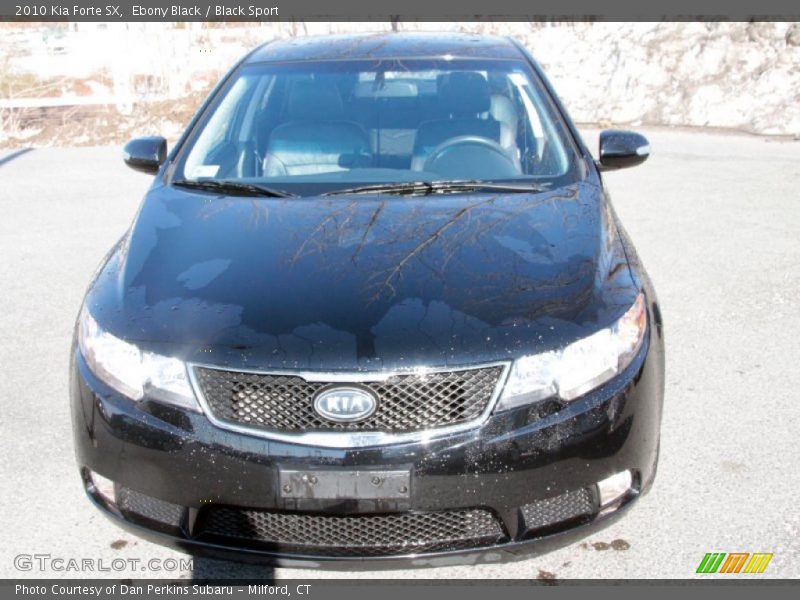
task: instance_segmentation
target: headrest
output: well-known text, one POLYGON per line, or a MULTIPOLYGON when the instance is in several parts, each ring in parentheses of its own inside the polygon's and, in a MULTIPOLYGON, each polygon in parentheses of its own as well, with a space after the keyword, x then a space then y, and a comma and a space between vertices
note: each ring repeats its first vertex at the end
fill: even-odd
POLYGON ((490 108, 490 92, 488 83, 482 75, 476 72, 452 72, 442 82, 439 92, 439 101, 443 109, 450 113, 461 115, 474 115, 485 112, 490 108))
POLYGON ((512 101, 507 96, 503 95, 493 94, 491 96, 489 113, 492 118, 515 129, 518 123, 519 117, 512 101))
POLYGON ((377 88, 375 82, 369 81, 359 82, 355 88, 355 96, 362 98, 401 98, 414 97, 418 96, 418 89, 416 84, 397 80, 386 80, 377 88))
POLYGON ((324 82, 310 81, 297 81, 292 85, 288 102, 288 116, 294 120, 332 120, 341 119, 343 114, 343 108, 341 96, 337 88, 330 84, 324 82))

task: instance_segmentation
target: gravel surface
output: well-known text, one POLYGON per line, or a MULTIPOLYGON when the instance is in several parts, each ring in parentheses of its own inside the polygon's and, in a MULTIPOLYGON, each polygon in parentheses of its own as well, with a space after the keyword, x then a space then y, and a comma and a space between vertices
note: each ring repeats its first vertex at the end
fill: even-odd
MULTIPOLYGON (((663 308, 667 343, 667 383, 659 473, 652 491, 617 524, 572 546, 520 562, 407 571, 365 572, 272 569, 195 558, 193 571, 131 571, 99 573, 104 576, 287 577, 512 578, 691 577, 705 552, 775 552, 764 576, 800 578, 800 518, 796 498, 800 483, 798 334, 800 330, 800 143, 735 135, 645 129, 655 152, 646 165, 607 176, 614 202, 656 285, 663 308)), ((119 148, 37 149, 15 157, 0 153, 0 281, 4 282, 0 302, 0 399, 0 476, 6 483, 0 501, 0 529, 5 533, 0 552, 0 577, 82 576, 90 573, 14 569, 17 554, 44 554, 66 559, 160 559, 184 556, 132 537, 107 521, 84 497, 73 456, 67 395, 69 346, 74 321, 85 287, 104 254, 130 223, 149 179, 124 167, 119 148)), ((596 131, 586 131, 587 139, 596 140, 596 131)))

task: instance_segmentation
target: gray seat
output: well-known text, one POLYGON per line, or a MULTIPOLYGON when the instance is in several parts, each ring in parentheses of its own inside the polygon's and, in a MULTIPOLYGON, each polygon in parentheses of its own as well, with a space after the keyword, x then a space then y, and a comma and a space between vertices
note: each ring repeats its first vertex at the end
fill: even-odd
POLYGON ((277 126, 271 133, 263 163, 263 174, 269 177, 323 173, 372 166, 372 157, 368 136, 362 127, 356 123, 344 120, 341 95, 335 87, 314 81, 298 81, 290 89, 287 110, 290 121, 277 126))
POLYGON ((450 118, 427 121, 420 124, 415 140, 411 166, 412 170, 423 170, 426 161, 432 150, 448 139, 463 136, 477 136, 500 142, 501 138, 501 128, 500 123, 491 118, 482 118, 483 114, 488 112, 491 105, 489 84, 481 74, 476 72, 453 72, 441 80, 439 88, 439 102, 443 112, 448 114, 450 118))
POLYGON ((517 136, 519 117, 516 111, 513 103, 507 96, 499 94, 492 94, 490 100, 489 115, 500 124, 500 144, 510 155, 519 156, 519 151, 517 143, 517 136))

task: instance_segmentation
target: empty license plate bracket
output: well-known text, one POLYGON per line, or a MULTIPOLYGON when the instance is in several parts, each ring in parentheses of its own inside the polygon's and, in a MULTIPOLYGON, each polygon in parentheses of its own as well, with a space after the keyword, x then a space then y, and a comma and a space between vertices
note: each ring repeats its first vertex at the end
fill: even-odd
POLYGON ((279 494, 282 499, 353 500, 406 500, 410 498, 411 477, 409 469, 395 470, 359 470, 279 468, 279 494))

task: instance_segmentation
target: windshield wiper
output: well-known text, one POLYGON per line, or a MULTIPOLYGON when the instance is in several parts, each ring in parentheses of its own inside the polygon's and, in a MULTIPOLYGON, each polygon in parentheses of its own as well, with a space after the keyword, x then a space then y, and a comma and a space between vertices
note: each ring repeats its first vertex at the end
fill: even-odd
POLYGON ((322 195, 373 194, 423 195, 442 193, 473 192, 480 191, 494 191, 516 193, 537 193, 546 191, 549 184, 541 185, 531 183, 497 182, 474 180, 429 181, 423 181, 374 184, 332 191, 322 195))
POLYGON ((190 180, 184 179, 171 182, 173 185, 195 189, 234 195, 274 197, 295 197, 295 194, 290 193, 283 190, 271 188, 257 184, 240 182, 227 180, 190 180))

